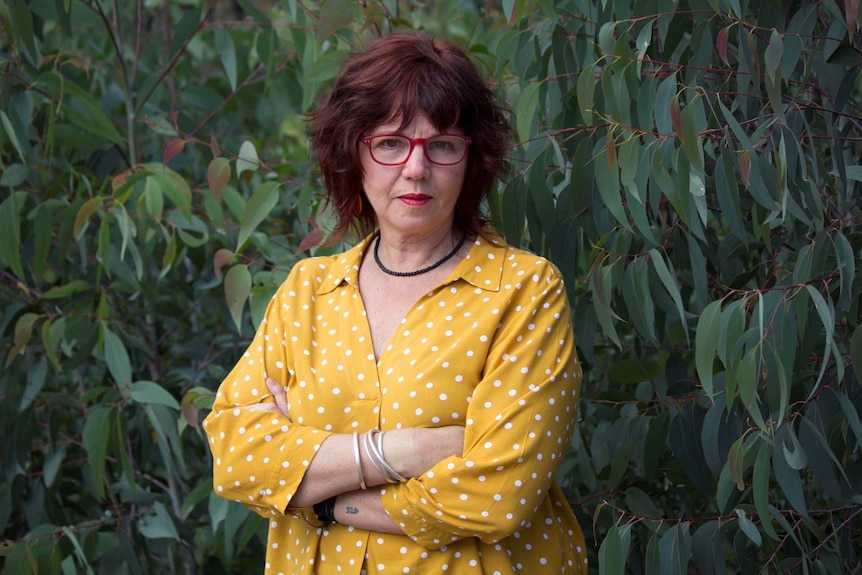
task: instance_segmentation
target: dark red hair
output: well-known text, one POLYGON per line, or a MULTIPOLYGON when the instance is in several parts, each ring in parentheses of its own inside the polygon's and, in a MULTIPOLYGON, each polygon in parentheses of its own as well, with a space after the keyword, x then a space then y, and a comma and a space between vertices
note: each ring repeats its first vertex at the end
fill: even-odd
POLYGON ((362 170, 359 153, 360 139, 381 125, 398 119, 405 128, 421 112, 442 132, 456 127, 473 140, 468 153, 465 181, 455 208, 454 224, 463 234, 478 234, 487 222, 481 211, 481 205, 496 180, 507 168, 506 156, 512 134, 503 109, 468 56, 453 43, 416 32, 403 32, 386 36, 375 41, 364 51, 352 54, 345 59, 323 103, 308 115, 308 135, 323 176, 328 201, 337 214, 338 222, 334 235, 338 238, 354 226, 362 233, 368 233, 377 225, 376 217, 362 190, 362 170), (356 215, 357 197, 361 197, 364 209, 356 215))

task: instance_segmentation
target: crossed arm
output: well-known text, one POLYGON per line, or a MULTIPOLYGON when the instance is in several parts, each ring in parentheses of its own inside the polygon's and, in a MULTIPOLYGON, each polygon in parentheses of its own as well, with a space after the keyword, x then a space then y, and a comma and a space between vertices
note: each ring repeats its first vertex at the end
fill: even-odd
MULTIPOLYGON (((381 491, 387 480, 372 464, 360 440, 360 465, 367 489, 360 489, 359 473, 356 466, 353 438, 351 434, 333 434, 322 442, 290 503, 290 507, 299 508, 308 507, 336 495, 335 518, 339 523, 372 531, 402 534, 402 530, 391 520, 381 504, 381 491)), ((418 477, 439 462, 448 457, 462 454, 464 439, 464 428, 460 426, 447 426, 438 428, 409 428, 387 431, 383 438, 386 461, 401 475, 408 478, 418 477)), ((284 387, 270 377, 265 384, 275 401, 256 404, 244 408, 253 411, 271 411, 289 418, 289 409, 284 387)))

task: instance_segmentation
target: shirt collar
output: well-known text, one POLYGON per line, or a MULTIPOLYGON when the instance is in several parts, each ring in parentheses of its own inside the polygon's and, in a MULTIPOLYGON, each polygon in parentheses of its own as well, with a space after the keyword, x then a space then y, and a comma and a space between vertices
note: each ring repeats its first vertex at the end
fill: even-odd
MULTIPOLYGON (((504 263, 508 246, 500 237, 486 230, 484 235, 477 237, 467 255, 445 281, 441 285, 447 285, 462 279, 477 288, 489 291, 499 291, 504 263)), ((329 293, 343 283, 358 286, 358 275, 364 252, 377 233, 373 233, 365 238, 355 246, 339 255, 334 256, 327 275, 318 288, 318 295, 329 293)))
POLYGON ((358 286, 358 276, 360 267, 365 249, 369 245, 375 234, 371 234, 365 238, 352 248, 338 255, 332 256, 333 260, 329 267, 328 274, 318 288, 318 295, 327 294, 343 283, 347 283, 354 286, 358 286))

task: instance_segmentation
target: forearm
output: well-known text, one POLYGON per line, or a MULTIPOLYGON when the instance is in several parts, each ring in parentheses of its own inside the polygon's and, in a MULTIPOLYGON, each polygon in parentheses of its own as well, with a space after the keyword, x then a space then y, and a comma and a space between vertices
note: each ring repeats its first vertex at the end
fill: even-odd
POLYGON ((380 533, 387 533, 404 534, 401 530, 390 518, 384 509, 381 502, 381 490, 386 488, 376 487, 362 491, 362 490, 343 493, 336 498, 335 507, 335 520, 339 523, 350 526, 380 533))
MULTIPOLYGON (((366 446, 366 432, 361 434, 335 434, 326 439, 310 463, 300 484, 290 503, 291 508, 309 507, 332 496, 382 485, 387 480, 374 464, 366 446)), ((389 431, 381 436, 387 463, 401 475, 408 478, 419 476, 441 460, 451 455, 460 454, 463 446, 463 428, 420 429, 410 428, 389 431)), ((368 490, 377 493, 379 498, 379 490, 368 490)))

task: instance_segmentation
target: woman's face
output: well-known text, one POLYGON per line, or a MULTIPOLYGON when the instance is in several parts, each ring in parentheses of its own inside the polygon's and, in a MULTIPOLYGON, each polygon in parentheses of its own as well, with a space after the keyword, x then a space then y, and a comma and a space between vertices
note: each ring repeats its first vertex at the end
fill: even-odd
MULTIPOLYGON (((382 165, 373 160, 368 145, 360 144, 360 160, 364 171, 363 180, 364 191, 375 212, 381 230, 409 236, 423 236, 450 229, 453 223, 455 207, 465 178, 467 158, 454 165, 438 165, 428 160, 422 145, 417 143, 405 164, 392 166, 382 165)), ((411 124, 400 130, 398 121, 379 126, 365 136, 373 136, 385 134, 427 139, 441 134, 424 114, 418 114, 411 124)), ((464 135, 460 130, 453 128, 445 132, 454 135, 464 135)))

